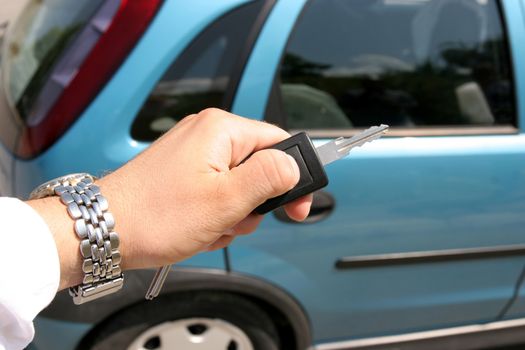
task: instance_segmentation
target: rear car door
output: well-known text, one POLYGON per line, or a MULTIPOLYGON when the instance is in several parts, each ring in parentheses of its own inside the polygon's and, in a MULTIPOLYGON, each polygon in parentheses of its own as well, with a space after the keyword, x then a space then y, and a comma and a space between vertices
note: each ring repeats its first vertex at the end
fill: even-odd
POLYGON ((495 320, 510 297, 524 260, 525 188, 525 139, 519 126, 524 118, 520 112, 521 68, 513 65, 525 59, 512 44, 523 31, 512 24, 523 19, 519 2, 460 0, 396 1, 392 0, 314 0, 306 2, 278 2, 262 31, 244 74, 233 109, 235 113, 260 117, 294 131, 307 130, 321 144, 331 137, 351 135, 370 125, 385 123, 392 127, 390 136, 351 152, 350 157, 327 167, 330 182, 307 225, 284 222, 278 214, 267 218, 257 235, 240 239, 230 249, 233 269, 271 280, 297 297, 311 317, 316 341, 405 333, 495 320))

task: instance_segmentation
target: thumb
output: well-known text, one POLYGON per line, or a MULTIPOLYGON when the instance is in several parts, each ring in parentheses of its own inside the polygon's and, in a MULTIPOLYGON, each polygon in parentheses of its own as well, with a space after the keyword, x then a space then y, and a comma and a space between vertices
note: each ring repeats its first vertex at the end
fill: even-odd
POLYGON ((296 162, 291 156, 282 151, 273 149, 267 149, 256 152, 240 165, 232 169, 229 173, 229 180, 230 190, 233 194, 230 198, 243 198, 240 202, 242 206, 241 210, 248 214, 256 207, 268 199, 282 194, 290 190, 298 183, 300 176, 300 172, 296 162))

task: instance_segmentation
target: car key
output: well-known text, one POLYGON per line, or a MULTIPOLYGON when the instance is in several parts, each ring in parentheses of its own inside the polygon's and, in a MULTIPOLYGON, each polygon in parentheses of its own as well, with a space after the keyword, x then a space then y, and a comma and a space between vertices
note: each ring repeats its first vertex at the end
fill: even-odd
POLYGON ((145 297, 147 300, 151 300, 158 296, 163 285, 171 268, 171 265, 165 265, 159 268, 158 268, 152 280, 148 289, 145 297))
POLYGON ((300 170, 300 179, 297 185, 291 190, 282 195, 268 200, 256 208, 255 212, 259 214, 264 214, 296 199, 324 187, 328 184, 328 179, 324 170, 324 166, 337 160, 347 156, 352 149, 374 140, 382 136, 388 129, 388 125, 381 125, 372 127, 350 138, 341 137, 326 143, 316 148, 311 141, 308 135, 303 132, 295 135, 269 148, 282 150, 294 158, 300 170))
MULTIPOLYGON (((389 126, 383 124, 379 126, 374 126, 350 138, 341 137, 326 143, 316 148, 307 134, 304 132, 296 134, 276 144, 269 148, 282 150, 293 157, 296 161, 300 171, 300 178, 298 183, 294 188, 282 195, 270 199, 265 202, 256 208, 255 212, 259 214, 264 214, 296 199, 324 187, 328 184, 328 179, 323 167, 337 160, 346 157, 352 149, 379 138, 388 130, 389 126)), ((167 265, 158 269, 151 283, 146 295, 146 299, 150 300, 154 298, 158 295, 167 276, 171 268, 171 265, 167 265)))

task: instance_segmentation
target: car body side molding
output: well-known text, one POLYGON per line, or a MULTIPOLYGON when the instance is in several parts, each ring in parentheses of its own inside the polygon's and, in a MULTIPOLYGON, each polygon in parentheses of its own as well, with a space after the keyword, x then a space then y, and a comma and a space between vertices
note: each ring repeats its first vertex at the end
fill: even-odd
POLYGON ((430 350, 470 350, 521 343, 525 342, 525 319, 520 319, 501 321, 450 328, 396 335, 320 344, 307 350, 354 350, 358 349, 363 350, 380 350, 393 349, 393 345, 396 350, 417 350, 421 349, 430 350))
POLYGON ((443 262, 463 260, 498 258, 510 256, 521 256, 525 255, 525 244, 510 245, 454 249, 392 253, 369 255, 342 257, 336 261, 335 266, 338 269, 378 267, 414 264, 443 262))

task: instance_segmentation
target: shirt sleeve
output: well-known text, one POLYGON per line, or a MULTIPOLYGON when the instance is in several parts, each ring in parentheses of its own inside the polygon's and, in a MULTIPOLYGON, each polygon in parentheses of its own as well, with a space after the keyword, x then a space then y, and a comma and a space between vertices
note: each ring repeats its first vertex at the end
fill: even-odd
POLYGON ((54 239, 47 225, 37 212, 18 198, 0 198, 0 350, 17 350, 22 349, 30 343, 34 336, 33 320, 39 312, 47 306, 53 299, 59 287, 60 269, 58 254, 54 239))

